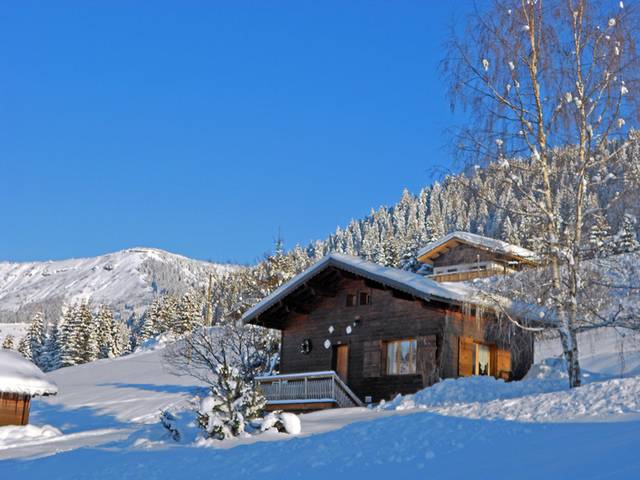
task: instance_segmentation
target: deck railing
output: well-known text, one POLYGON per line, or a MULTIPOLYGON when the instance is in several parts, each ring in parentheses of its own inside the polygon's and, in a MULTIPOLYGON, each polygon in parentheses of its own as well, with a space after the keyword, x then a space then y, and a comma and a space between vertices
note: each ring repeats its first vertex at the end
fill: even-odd
POLYGON ((351 407, 364 405, 334 371, 322 371, 320 372, 311 372, 257 377, 256 380, 260 389, 267 399, 268 404, 307 403, 322 403, 333 402, 339 407, 351 407))

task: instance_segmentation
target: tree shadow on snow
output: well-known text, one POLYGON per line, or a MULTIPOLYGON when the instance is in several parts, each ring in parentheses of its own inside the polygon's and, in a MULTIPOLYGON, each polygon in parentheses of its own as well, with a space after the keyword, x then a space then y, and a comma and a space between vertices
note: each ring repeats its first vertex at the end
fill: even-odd
POLYGON ((161 385, 155 384, 133 383, 110 383, 98 384, 99 387, 107 387, 128 388, 144 390, 160 393, 164 393, 177 394, 181 393, 194 395, 204 390, 202 387, 198 387, 181 385, 171 385, 167 384, 161 385))

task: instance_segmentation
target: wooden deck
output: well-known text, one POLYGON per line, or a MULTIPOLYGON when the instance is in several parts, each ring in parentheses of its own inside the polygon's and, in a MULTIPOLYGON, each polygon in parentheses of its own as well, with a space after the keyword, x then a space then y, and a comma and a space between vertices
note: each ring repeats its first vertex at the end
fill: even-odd
POLYGON ((256 380, 260 389, 267 399, 267 410, 310 411, 331 408, 342 408, 362 406, 362 402, 340 378, 334 371, 323 371, 258 377, 256 380))

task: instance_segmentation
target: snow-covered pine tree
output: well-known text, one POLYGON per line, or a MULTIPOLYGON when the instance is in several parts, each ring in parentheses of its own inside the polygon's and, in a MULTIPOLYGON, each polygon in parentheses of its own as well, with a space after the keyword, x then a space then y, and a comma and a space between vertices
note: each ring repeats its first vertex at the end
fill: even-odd
POLYGON ((160 304, 159 317, 156 323, 157 334, 172 331, 177 321, 177 302, 176 298, 168 294, 164 294, 161 298, 160 304))
POLYGON ((97 326, 93 319, 93 316, 89 304, 85 302, 80 305, 78 313, 80 317, 79 319, 81 340, 80 338, 80 355, 82 359, 82 363, 86 363, 94 361, 99 357, 98 335, 97 326))
POLYGON ((596 215, 589 230, 589 237, 588 239, 589 245, 588 249, 589 253, 588 257, 608 257, 613 251, 612 238, 609 225, 606 219, 603 215, 596 215))
POLYGON ((59 325, 58 345, 59 355, 59 367, 65 367, 83 363, 83 347, 84 341, 82 325, 82 320, 80 312, 80 305, 76 304, 66 308, 64 312, 61 325, 59 325))
POLYGON ((240 373, 239 369, 225 362, 217 366, 216 370, 217 382, 211 387, 210 395, 202 400, 198 414, 199 425, 204 429, 208 437, 223 440, 230 437, 240 435, 245 429, 247 421, 259 418, 266 404, 266 399, 252 383, 246 382, 240 373))
POLYGON ((42 311, 37 311, 32 318, 27 334, 30 344, 30 348, 33 362, 42 367, 42 359, 44 352, 45 343, 46 339, 44 319, 44 315, 42 311))
POLYGON ((111 328, 111 337, 112 341, 108 355, 110 357, 116 357, 128 354, 131 350, 131 330, 125 323, 116 321, 112 319, 111 328))
POLYGON ((136 345, 140 345, 149 339, 159 334, 160 333, 161 315, 161 309, 162 297, 156 297, 146 311, 143 316, 141 324, 136 336, 136 345))
POLYGON ((624 213, 621 229, 615 237, 614 244, 614 250, 616 254, 633 252, 640 249, 640 244, 636 235, 636 219, 632 214, 624 213))
POLYGON ((3 341, 2 346, 3 349, 12 350, 14 349, 14 339, 13 335, 9 334, 7 335, 6 335, 3 341))
POLYGON ((46 335, 41 362, 41 368, 45 371, 51 371, 60 368, 60 347, 59 349, 60 323, 64 320, 60 319, 59 322, 52 323, 46 335))
POLYGON ((30 343, 27 338, 26 336, 22 338, 21 338, 18 344, 18 346, 17 351, 25 358, 29 360, 32 360, 32 356, 30 343))
POLYGON ((114 317, 108 305, 102 304, 98 309, 95 322, 96 326, 96 335, 98 347, 98 358, 107 358, 112 356, 114 339, 113 336, 113 329, 114 317))
POLYGON ((187 291, 179 300, 176 307, 176 320, 173 326, 173 332, 179 335, 192 332, 197 327, 203 325, 203 310, 202 305, 197 295, 194 291, 187 291))

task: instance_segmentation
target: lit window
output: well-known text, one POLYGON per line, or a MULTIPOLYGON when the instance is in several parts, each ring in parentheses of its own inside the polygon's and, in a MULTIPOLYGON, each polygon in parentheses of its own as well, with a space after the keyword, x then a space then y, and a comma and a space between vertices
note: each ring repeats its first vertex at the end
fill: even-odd
POLYGON ((400 341, 387 342, 387 364, 386 373, 389 375, 397 375, 416 374, 416 362, 417 340, 400 340, 400 341))
POLYGON ((490 347, 486 345, 477 344, 475 368, 475 374, 478 375, 487 376, 491 374, 490 369, 490 347))
POLYGON ((346 299, 346 306, 348 307, 352 307, 356 306, 356 295, 352 294, 347 294, 346 299))

